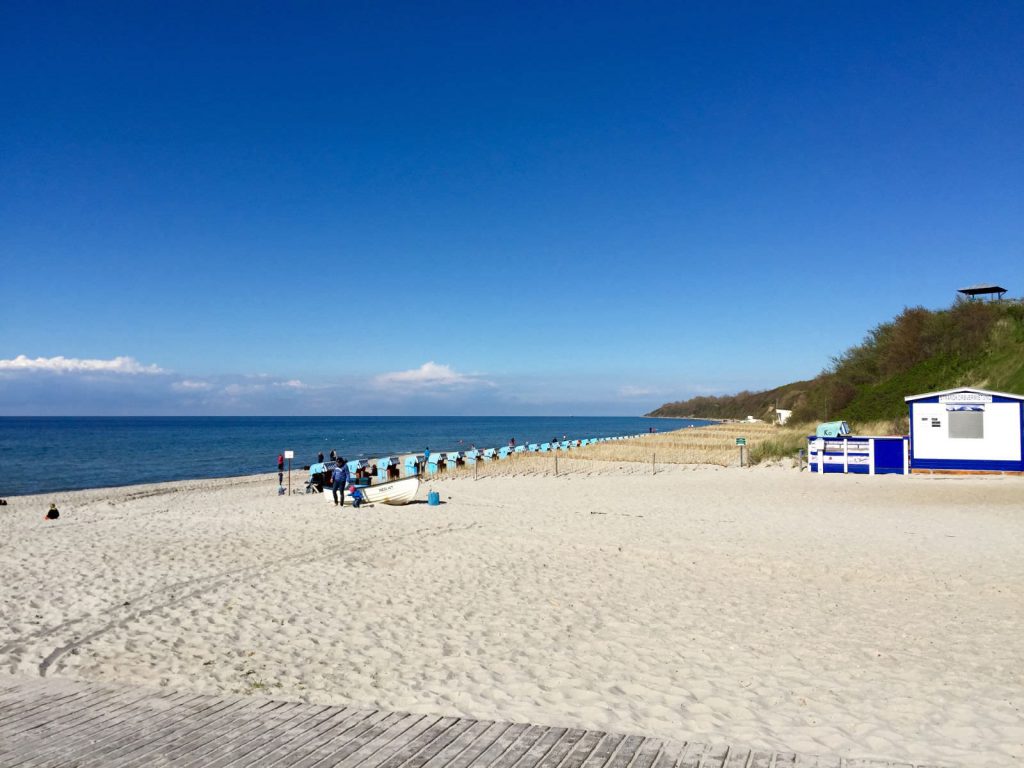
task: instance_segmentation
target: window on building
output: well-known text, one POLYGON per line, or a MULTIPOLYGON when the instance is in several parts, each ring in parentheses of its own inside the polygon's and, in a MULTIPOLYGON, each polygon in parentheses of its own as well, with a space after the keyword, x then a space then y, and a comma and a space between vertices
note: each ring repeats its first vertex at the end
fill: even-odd
POLYGON ((964 411, 952 411, 948 412, 949 437, 956 439, 984 439, 984 411, 964 411))

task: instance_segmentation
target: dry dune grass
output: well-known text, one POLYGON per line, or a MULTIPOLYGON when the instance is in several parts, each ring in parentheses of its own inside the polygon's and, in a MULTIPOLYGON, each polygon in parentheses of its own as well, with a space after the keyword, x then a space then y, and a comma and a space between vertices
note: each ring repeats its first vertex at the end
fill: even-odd
POLYGON ((525 474, 556 474, 556 457, 558 475, 583 475, 613 473, 652 473, 660 465, 706 465, 733 466, 739 464, 738 436, 747 438, 748 456, 756 461, 775 456, 792 456, 802 446, 807 434, 807 426, 782 427, 760 423, 720 423, 704 427, 686 428, 669 432, 646 434, 629 440, 611 441, 553 453, 535 453, 515 454, 505 459, 469 465, 447 473, 456 477, 474 474, 479 477, 514 476, 525 474))

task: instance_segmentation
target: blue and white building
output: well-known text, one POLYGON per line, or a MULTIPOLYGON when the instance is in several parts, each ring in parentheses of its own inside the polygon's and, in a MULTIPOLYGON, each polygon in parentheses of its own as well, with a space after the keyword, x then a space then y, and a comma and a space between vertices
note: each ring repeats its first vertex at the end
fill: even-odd
POLYGON ((910 429, 910 465, 913 472, 1024 472, 1024 396, 971 388, 957 388, 942 391, 905 397, 909 407, 910 429))

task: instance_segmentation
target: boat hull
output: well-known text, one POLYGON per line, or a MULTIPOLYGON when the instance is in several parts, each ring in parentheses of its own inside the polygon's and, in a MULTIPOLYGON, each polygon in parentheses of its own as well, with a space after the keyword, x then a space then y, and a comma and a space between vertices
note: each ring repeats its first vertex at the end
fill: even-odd
MULTIPOLYGON (((403 505, 414 501, 419 487, 419 477, 410 477, 369 486, 357 486, 363 496, 363 503, 372 504, 403 505)), ((322 495, 326 501, 333 503, 333 496, 329 486, 324 488, 322 495)), ((345 501, 351 505, 351 496, 346 489, 345 496, 345 501)))

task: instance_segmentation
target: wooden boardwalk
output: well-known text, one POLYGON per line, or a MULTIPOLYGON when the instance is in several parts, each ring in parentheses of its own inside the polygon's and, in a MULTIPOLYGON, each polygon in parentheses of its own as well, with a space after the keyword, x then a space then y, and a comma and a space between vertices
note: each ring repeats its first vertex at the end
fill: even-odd
POLYGON ((422 766, 520 768, 879 768, 901 764, 754 751, 572 729, 376 711, 275 701, 259 697, 224 697, 52 679, 31 679, 0 676, 0 765, 4 768, 84 768, 88 766, 192 766, 204 768, 276 767, 417 768, 422 766))

